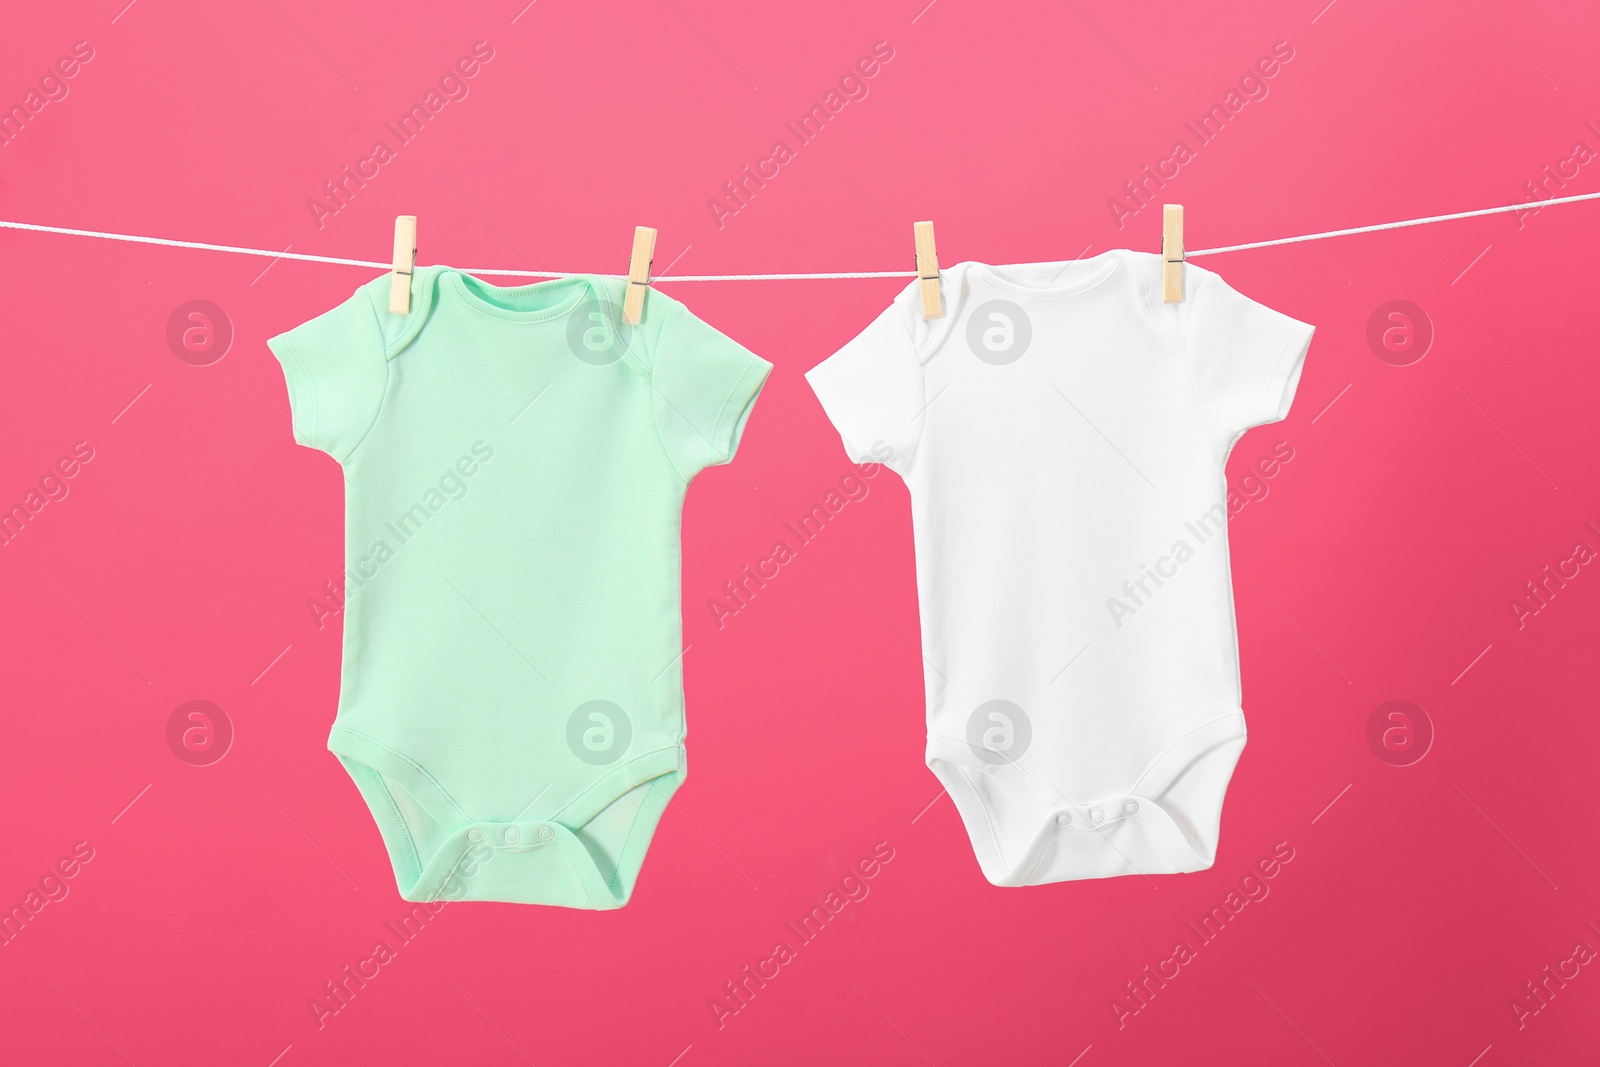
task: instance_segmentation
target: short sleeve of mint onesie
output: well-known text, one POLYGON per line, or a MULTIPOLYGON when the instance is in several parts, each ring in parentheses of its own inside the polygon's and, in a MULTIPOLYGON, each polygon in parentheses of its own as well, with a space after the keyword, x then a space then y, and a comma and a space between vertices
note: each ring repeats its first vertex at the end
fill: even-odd
POLYGON ((387 379, 387 363, 381 316, 386 312, 375 305, 368 286, 362 287, 340 305, 268 341, 268 346, 281 363, 288 389, 294 437, 298 443, 326 452, 341 462, 348 458, 378 418, 387 379))
POLYGON ((772 365, 694 316, 681 304, 652 293, 642 328, 650 342, 652 402, 661 443, 677 473, 687 482, 705 467, 731 462, 757 397, 772 365))

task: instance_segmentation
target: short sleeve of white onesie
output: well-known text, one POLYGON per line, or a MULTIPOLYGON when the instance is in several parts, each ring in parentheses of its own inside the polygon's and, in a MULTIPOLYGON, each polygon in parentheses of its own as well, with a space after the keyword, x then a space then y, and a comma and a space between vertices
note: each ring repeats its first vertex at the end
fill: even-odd
POLYGON ((1193 305, 1188 326, 1191 375, 1199 402, 1217 435, 1228 440, 1250 428, 1284 419, 1288 415, 1312 332, 1310 326, 1240 294, 1215 273, 1191 271, 1193 305))
POLYGON ((919 440, 926 403, 923 371, 917 352, 916 327, 903 293, 862 331, 827 360, 805 375, 843 441, 849 458, 858 463, 881 463, 902 474, 910 463, 919 440))

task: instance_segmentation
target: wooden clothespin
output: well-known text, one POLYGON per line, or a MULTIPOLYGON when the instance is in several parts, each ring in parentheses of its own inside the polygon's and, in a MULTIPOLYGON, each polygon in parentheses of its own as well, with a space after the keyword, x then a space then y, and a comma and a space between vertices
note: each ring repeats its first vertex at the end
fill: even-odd
POLYGON ((1165 204, 1163 214, 1162 260, 1163 264, 1163 301, 1168 304, 1181 303, 1183 299, 1183 275, 1184 253, 1183 230, 1183 206, 1175 204, 1165 204))
POLYGON ((416 252, 417 216, 402 215, 396 217, 393 251, 393 268, 391 276, 390 312, 396 314, 408 314, 410 309, 411 282, 415 266, 416 252))
POLYGON ((932 221, 919 221, 914 224, 915 262, 920 285, 924 319, 942 318, 943 310, 940 289, 940 276, 933 225, 932 221))
POLYGON ((657 230, 639 225, 635 230, 629 266, 623 310, 623 318, 626 325, 637 326, 641 321, 646 294, 648 290, 657 230))

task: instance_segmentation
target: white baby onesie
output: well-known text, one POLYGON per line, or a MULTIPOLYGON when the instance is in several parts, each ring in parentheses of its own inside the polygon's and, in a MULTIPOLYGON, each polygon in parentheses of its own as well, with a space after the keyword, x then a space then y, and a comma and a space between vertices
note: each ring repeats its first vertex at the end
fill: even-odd
POLYGON ((1210 271, 1187 265, 1182 303, 1162 303, 1160 257, 1118 249, 1081 261, 1013 266, 961 263, 943 272, 944 318, 925 320, 914 282, 865 331, 806 375, 854 461, 884 463, 906 480, 911 498, 927 704, 927 763, 954 800, 985 876, 996 885, 1017 886, 1086 878, 1197 871, 1214 863, 1224 791, 1245 742, 1227 538, 1225 460, 1243 431, 1286 416, 1314 328, 1249 300, 1210 271))

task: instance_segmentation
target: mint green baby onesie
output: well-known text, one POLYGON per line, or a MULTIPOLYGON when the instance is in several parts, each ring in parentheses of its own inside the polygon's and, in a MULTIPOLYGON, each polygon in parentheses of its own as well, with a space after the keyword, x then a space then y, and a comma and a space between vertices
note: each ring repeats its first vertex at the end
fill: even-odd
POLYGON ((331 454, 344 468, 346 491, 346 607, 340 700, 329 742, 373 812, 405 900, 493 900, 610 910, 628 902, 656 823, 685 776, 680 590, 680 520, 687 484, 703 467, 729 462, 770 366, 660 292, 650 292, 641 325, 629 328, 621 319, 622 280, 585 276, 501 289, 446 267, 428 267, 414 274, 410 314, 388 312, 389 275, 364 285, 338 307, 268 342, 286 374, 296 441, 331 454))

